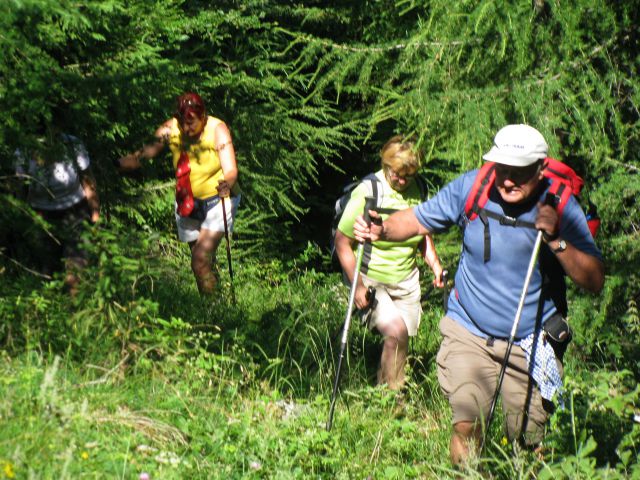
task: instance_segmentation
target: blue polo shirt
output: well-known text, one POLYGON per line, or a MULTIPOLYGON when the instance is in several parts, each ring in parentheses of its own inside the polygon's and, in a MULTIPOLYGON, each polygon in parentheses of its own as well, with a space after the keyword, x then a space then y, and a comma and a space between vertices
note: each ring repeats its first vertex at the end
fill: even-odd
MULTIPOLYGON (((503 225, 497 220, 489 218, 491 241, 491 254, 489 262, 484 263, 484 223, 478 218, 468 223, 464 214, 464 207, 478 170, 464 174, 445 186, 436 196, 414 208, 417 219, 424 227, 433 232, 440 232, 455 224, 463 230, 463 244, 455 280, 455 286, 449 298, 447 314, 478 337, 509 338, 537 234, 536 229, 503 225)), ((565 207, 560 224, 560 236, 575 247, 588 254, 601 259, 601 254, 594 242, 588 228, 585 216, 576 199, 572 196, 565 207)), ((541 195, 521 205, 512 205, 504 202, 496 188, 492 187, 485 209, 535 224, 538 200, 544 198, 550 183, 545 179, 541 195)), ((533 333, 542 289, 542 276, 539 268, 535 268, 528 289, 516 337, 523 338, 533 333)), ((552 299, 546 299, 540 307, 543 323, 557 311, 552 299)))

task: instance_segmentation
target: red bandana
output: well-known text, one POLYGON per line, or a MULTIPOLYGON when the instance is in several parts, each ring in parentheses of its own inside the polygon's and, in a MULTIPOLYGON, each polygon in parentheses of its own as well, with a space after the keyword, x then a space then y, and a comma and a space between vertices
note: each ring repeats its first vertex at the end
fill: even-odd
POLYGON ((185 152, 181 152, 179 160, 177 164, 176 173, 176 194, 177 210, 179 214, 184 217, 188 217, 194 209, 194 199, 190 182, 190 172, 189 155, 185 152))

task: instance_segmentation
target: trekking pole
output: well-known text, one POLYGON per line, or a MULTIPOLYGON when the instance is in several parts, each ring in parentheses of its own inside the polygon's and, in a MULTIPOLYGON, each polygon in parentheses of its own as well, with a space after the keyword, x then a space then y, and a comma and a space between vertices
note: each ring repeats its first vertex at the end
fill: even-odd
POLYGON ((497 387, 495 391, 485 425, 481 446, 480 447, 479 456, 481 456, 485 446, 490 427, 494 414, 497 402, 503 381, 508 361, 515 339, 528 289, 534 268, 536 264, 543 233, 540 229, 537 234, 529 264, 523 288, 508 341, 507 349, 502 364, 498 379, 497 387))
MULTIPOLYGON (((340 350, 330 405, 328 420, 326 426, 326 430, 330 431, 332 426, 338 387, 342 363, 347 343, 348 333, 351 321, 352 312, 355 298, 364 249, 364 243, 360 243, 357 248, 356 255, 356 263, 352 280, 348 305, 343 328, 340 350)), ((375 208, 376 203, 374 198, 366 196, 363 216, 367 224, 370 224, 370 219, 369 210, 375 208)))
POLYGON ((226 250, 231 289, 232 301, 234 305, 236 303, 234 287, 233 280, 233 271, 232 266, 230 244, 225 203, 225 197, 220 197, 221 202, 222 206, 223 219, 225 240, 226 240, 226 250))
POLYGON ((446 314, 447 310, 449 293, 448 284, 448 270, 443 270, 441 274, 441 279, 444 285, 443 290, 443 306, 444 314, 446 314))
MULTIPOLYGON (((529 264, 523 288, 515 316, 513 325, 508 342, 507 348, 498 379, 497 387, 495 391, 485 425, 483 436, 479 452, 480 457, 486 444, 487 437, 494 414, 497 401, 505 373, 506 367, 515 338, 520 320, 529 285, 537 259, 543 235, 543 230, 538 230, 529 264)), ((544 204, 556 207, 557 203, 557 198, 554 194, 547 193, 544 204)))

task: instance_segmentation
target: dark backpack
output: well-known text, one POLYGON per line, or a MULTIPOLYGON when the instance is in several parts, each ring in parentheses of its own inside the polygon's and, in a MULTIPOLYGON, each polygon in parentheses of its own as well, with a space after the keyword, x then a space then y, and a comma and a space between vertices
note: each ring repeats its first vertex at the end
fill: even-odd
MULTIPOLYGON (((348 184, 343 188, 341 196, 336 200, 334 208, 334 214, 331 227, 330 248, 332 268, 336 271, 341 271, 341 266, 335 250, 335 237, 341 217, 354 189, 361 184, 365 182, 369 182, 371 187, 372 196, 375 200, 376 207, 374 211, 384 214, 392 214, 398 210, 394 209, 380 208, 381 199, 379 192, 381 187, 380 181, 373 172, 358 180, 348 184)), ((426 200, 428 189, 426 181, 420 174, 415 177, 420 192, 420 196, 423 201, 426 200)))
MULTIPOLYGON (((488 200, 491 188, 495 180, 495 162, 486 162, 479 171, 465 203, 465 216, 469 222, 479 217, 484 225, 484 261, 488 262, 490 258, 490 230, 488 218, 492 218, 504 225, 508 225, 535 229, 535 224, 493 212, 484 208, 488 200)), ((567 165, 557 160, 547 157, 544 161, 546 167, 543 172, 544 177, 550 180, 550 185, 548 193, 554 195, 556 208, 560 223, 565 206, 572 195, 579 196, 585 181, 572 169, 567 165)), ((566 286, 564 282, 564 271, 555 257, 548 249, 542 249, 540 255, 540 263, 544 278, 546 294, 552 297, 558 309, 564 317, 567 313, 566 286)), ((600 222, 594 207, 590 202, 587 220, 591 234, 595 237, 600 222)))

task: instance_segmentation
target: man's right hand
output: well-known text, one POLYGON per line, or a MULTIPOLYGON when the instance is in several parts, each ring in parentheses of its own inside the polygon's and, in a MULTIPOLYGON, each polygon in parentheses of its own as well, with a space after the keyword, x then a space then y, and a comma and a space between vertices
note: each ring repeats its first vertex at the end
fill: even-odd
POLYGON ((374 242, 380 239, 383 231, 382 220, 379 214, 373 210, 369 210, 371 219, 371 223, 369 226, 364 219, 363 215, 359 215, 356 219, 354 225, 354 235, 356 240, 361 243, 368 241, 374 242))
POLYGON ((359 310, 363 310, 367 308, 369 304, 369 301, 367 297, 367 287, 363 285, 360 281, 357 287, 354 300, 356 305, 359 310))

